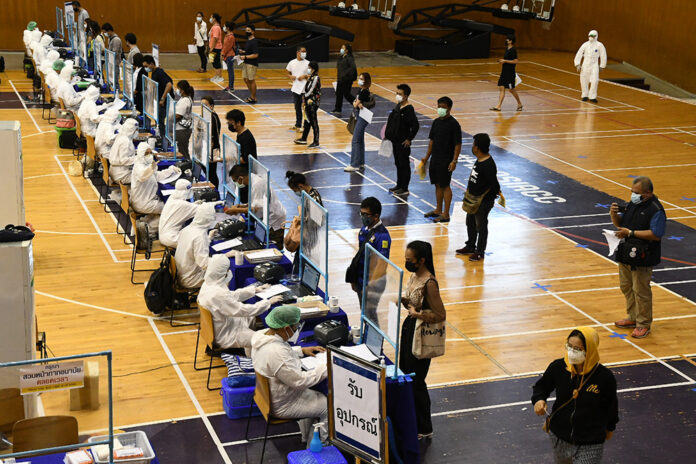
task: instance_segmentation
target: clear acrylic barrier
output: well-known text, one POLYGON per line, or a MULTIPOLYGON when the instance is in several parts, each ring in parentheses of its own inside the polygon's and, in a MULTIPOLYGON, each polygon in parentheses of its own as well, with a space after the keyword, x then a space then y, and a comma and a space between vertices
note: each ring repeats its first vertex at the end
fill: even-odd
POLYGON ((301 199, 301 222, 300 257, 300 270, 303 269, 302 263, 306 260, 310 262, 315 269, 320 273, 324 280, 323 286, 325 294, 324 301, 328 301, 328 247, 329 215, 327 210, 316 202, 313 198, 303 191, 301 199))
POLYGON ((116 53, 110 50, 106 49, 104 50, 105 56, 105 68, 106 82, 110 90, 116 93, 117 86, 116 79, 116 68, 117 66, 116 53))
MULTIPOLYGON (((249 216, 262 224, 266 231, 266 241, 267 247, 269 242, 269 234, 270 230, 269 221, 270 195, 270 177, 269 170, 255 158, 249 156, 249 183, 248 187, 249 191, 249 216)), ((249 221, 249 227, 251 227, 251 221, 249 221)))
POLYGON ((176 101, 170 94, 167 95, 166 112, 166 121, 165 125, 166 129, 165 137, 173 148, 173 152, 176 157, 177 152, 176 141, 175 132, 176 134, 176 101))
POLYGON ((158 105, 158 83, 144 75, 142 76, 143 82, 143 110, 144 114, 154 121, 155 124, 159 124, 158 105))
POLYGON ((206 174, 206 178, 210 178, 208 174, 210 154, 210 123, 197 114, 192 113, 191 154, 192 162, 197 163, 206 174))
POLYGON ((229 197, 233 197, 235 204, 239 194, 237 187, 229 176, 229 170, 239 162, 240 145, 227 134, 222 134, 222 147, 223 163, 222 176, 219 178, 222 189, 222 196, 225 201, 229 197))
POLYGON ((384 354, 388 357, 398 366, 398 358, 400 327, 400 314, 403 279, 403 270, 381 254, 368 243, 365 247, 365 257, 364 280, 362 299, 361 318, 363 325, 361 333, 365 332, 366 324, 378 330, 387 343, 384 347, 384 354))
POLYGON ((56 31, 60 36, 60 38, 65 39, 64 21, 63 16, 63 12, 62 8, 58 7, 56 7, 56 31))
POLYGON ((103 47, 96 41, 92 41, 94 60, 94 78, 98 80, 100 86, 104 84, 103 66, 102 66, 104 51, 103 47))
POLYGON ((124 96, 128 102, 130 102, 131 106, 134 106, 134 91, 135 87, 134 76, 134 70, 133 65, 124 59, 122 62, 123 70, 122 76, 123 82, 122 91, 124 96))

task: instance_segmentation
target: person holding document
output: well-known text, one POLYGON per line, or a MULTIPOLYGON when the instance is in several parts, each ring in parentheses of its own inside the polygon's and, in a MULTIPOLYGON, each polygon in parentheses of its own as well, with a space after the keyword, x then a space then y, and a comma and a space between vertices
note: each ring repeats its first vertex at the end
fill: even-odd
MULTIPOLYGON (((359 75, 357 83, 361 88, 353 103, 353 112, 350 118, 355 119, 351 149, 351 160, 350 165, 344 168, 344 172, 354 172, 364 170, 365 160, 365 143, 364 134, 369 121, 364 118, 369 116, 371 121, 371 112, 368 110, 374 108, 376 103, 374 97, 370 92, 371 81, 371 77, 369 73, 365 72, 359 75), (363 111, 367 109, 367 113, 363 111)), ((349 120, 349 128, 351 123, 349 120)))

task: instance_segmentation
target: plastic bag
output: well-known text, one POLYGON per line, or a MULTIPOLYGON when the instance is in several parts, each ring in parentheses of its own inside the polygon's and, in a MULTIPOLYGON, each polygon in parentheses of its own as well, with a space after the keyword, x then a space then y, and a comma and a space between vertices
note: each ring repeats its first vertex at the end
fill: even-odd
POLYGON ((378 153, 380 156, 390 158, 393 156, 393 145, 391 141, 386 139, 384 139, 381 143, 378 153))

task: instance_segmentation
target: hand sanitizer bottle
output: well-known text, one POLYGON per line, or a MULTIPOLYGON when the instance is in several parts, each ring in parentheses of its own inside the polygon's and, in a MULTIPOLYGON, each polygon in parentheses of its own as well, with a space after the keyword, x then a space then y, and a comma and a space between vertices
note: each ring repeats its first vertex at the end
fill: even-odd
POLYGON ((319 422, 314 424, 314 428, 315 428, 312 440, 311 440, 309 448, 311 452, 316 453, 321 453, 323 449, 323 446, 321 441, 320 436, 319 430, 323 423, 319 422))

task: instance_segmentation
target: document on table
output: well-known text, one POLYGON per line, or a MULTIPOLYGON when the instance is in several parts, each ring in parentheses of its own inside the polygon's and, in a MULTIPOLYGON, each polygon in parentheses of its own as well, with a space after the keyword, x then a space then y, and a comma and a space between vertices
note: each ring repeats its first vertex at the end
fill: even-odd
POLYGON ((275 258, 276 257, 276 253, 275 249, 264 249, 266 250, 257 251, 247 254, 246 258, 250 261, 255 260, 259 260, 275 258))
POLYGON ((321 365, 327 365, 327 352, 321 352, 316 354, 313 358, 312 356, 308 356, 301 358, 302 365, 305 370, 312 370, 321 365))
POLYGON ((113 101, 109 108, 117 111, 122 109, 126 104, 125 100, 117 99, 113 101))
POLYGON ((609 252, 607 256, 612 256, 618 247, 618 245, 624 240, 619 238, 615 235, 615 231, 610 230, 606 229, 603 229, 603 234, 607 241, 609 248, 609 252))
MULTIPOLYGON (((168 175, 160 179, 158 179, 158 182, 162 184, 167 184, 172 182, 178 179, 181 175, 181 170, 177 168, 175 167, 177 166, 170 166, 176 169, 171 169, 167 168, 169 171, 168 175)), ((144 143, 146 142, 142 142, 140 143, 144 143)))
POLYGON ((289 288, 281 284, 277 284, 270 287, 263 291, 256 294, 256 296, 262 299, 269 299, 277 295, 290 291, 289 288))
POLYGON ((373 112, 366 108, 362 108, 359 112, 359 117, 365 120, 368 124, 372 122, 373 114, 373 112))
POLYGON ((238 246, 242 244, 242 242, 239 238, 235 238, 235 239, 228 240, 220 243, 218 243, 212 246, 212 249, 217 252, 224 250, 230 249, 234 247, 238 246))
POLYGON ((340 349, 359 358, 369 362, 376 362, 379 358, 372 353, 369 349, 365 343, 357 345, 351 346, 341 346, 340 349))
POLYGON ((311 317, 322 313, 326 311, 326 310, 318 306, 314 306, 316 307, 308 307, 300 308, 301 317, 311 317))

